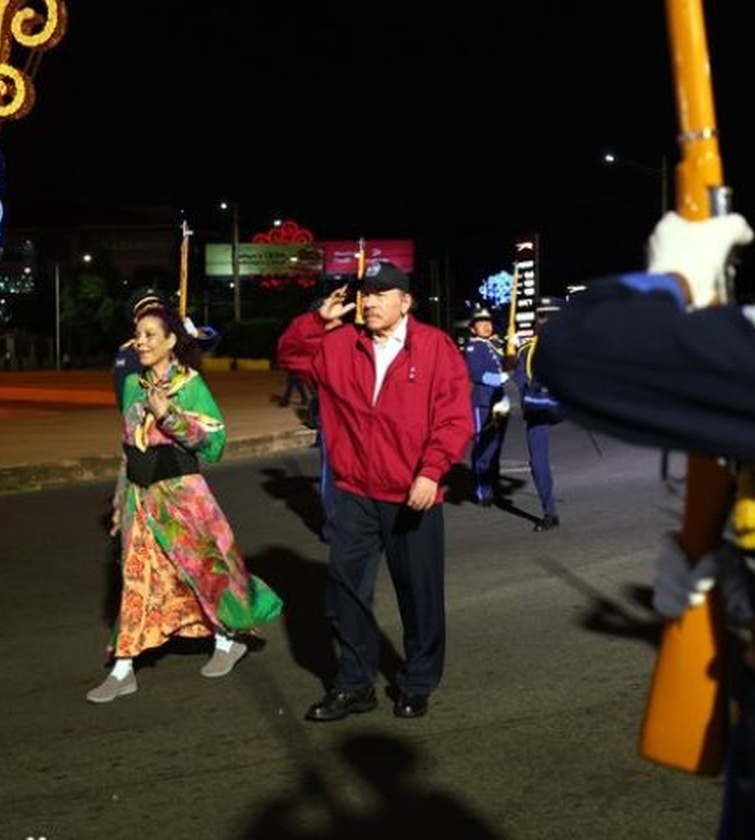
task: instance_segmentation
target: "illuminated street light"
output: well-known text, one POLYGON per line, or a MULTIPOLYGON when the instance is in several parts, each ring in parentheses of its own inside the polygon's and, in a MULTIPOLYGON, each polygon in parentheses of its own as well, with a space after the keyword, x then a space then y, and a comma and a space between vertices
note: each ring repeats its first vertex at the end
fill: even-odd
POLYGON ((655 168, 634 160, 625 156, 608 151, 603 155, 602 160, 604 164, 611 166, 624 166, 644 173, 660 180, 661 193, 660 194, 660 202, 661 216, 665 213, 668 208, 668 197, 667 193, 668 185, 668 171, 667 156, 663 154, 661 160, 661 164, 660 168, 655 168))
POLYGON ((234 200, 233 202, 222 201, 219 206, 223 210, 231 209, 232 213, 232 229, 231 236, 232 264, 234 299, 234 321, 241 321, 241 292, 239 262, 239 223, 238 202, 234 200))

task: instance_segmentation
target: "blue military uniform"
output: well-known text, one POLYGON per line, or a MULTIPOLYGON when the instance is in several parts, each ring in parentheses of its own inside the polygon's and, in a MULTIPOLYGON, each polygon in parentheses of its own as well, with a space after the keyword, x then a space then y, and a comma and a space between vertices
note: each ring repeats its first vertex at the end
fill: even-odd
MULTIPOLYGON (((550 427, 563 419, 561 405, 549 392, 547 388, 534 374, 532 368, 532 355, 537 343, 536 335, 521 344, 517 351, 516 364, 511 376, 519 389, 523 417, 525 424, 530 469, 542 510, 542 517, 535 525, 535 531, 549 530, 560 524, 555 498, 550 458, 550 427)), ((550 299, 543 299, 535 311, 542 322, 550 312, 557 311, 560 305, 550 299)))
POLYGON ((134 348, 134 340, 130 339, 119 346, 114 359, 113 368, 113 383, 114 391, 119 411, 122 411, 123 405, 123 387, 126 379, 130 374, 141 370, 141 364, 137 353, 134 348))
MULTIPOLYGON (((488 506, 493 503, 500 478, 500 456, 508 422, 507 401, 504 386, 509 377, 504 371, 505 343, 497 336, 493 335, 488 338, 474 335, 468 341, 465 350, 465 358, 471 384, 471 396, 475 431, 471 456, 471 463, 475 484, 475 499, 481 505, 488 506), (493 406, 502 406, 503 410, 494 412, 493 406)), ((472 315, 472 320, 492 320, 488 310, 480 310, 472 315)))

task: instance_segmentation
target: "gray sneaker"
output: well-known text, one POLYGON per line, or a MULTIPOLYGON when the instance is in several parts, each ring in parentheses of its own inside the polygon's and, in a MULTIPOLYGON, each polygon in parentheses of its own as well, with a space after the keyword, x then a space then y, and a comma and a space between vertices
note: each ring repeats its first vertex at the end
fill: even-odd
POLYGON ((210 660, 201 668, 200 672, 202 676, 210 678, 222 677, 230 673, 238 661, 246 654, 248 649, 246 644, 234 641, 229 651, 223 651, 216 648, 210 660))
POLYGON ((118 679, 111 674, 97 687, 88 692, 86 696, 87 701, 94 703, 107 703, 113 701, 118 697, 133 694, 138 690, 138 686, 134 672, 132 670, 127 676, 122 679, 118 679))

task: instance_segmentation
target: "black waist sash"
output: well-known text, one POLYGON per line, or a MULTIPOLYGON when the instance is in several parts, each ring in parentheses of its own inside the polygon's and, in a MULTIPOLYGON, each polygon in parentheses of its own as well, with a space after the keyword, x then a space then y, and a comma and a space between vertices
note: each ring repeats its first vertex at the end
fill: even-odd
POLYGON ((124 444, 123 448, 126 455, 126 470, 128 479, 142 487, 148 487, 152 484, 161 480, 200 472, 197 456, 177 446, 169 444, 164 444, 152 446, 143 451, 132 445, 124 444))

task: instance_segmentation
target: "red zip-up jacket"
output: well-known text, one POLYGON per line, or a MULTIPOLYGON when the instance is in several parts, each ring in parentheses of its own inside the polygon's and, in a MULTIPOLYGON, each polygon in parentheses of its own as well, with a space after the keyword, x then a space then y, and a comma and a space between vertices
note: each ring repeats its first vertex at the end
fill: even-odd
POLYGON ((442 480, 452 465, 464 457, 474 431, 467 370, 462 355, 450 337, 437 328, 409 317, 405 346, 389 366, 375 405, 372 401, 376 374, 372 340, 365 329, 348 323, 326 333, 325 322, 316 311, 297 316, 278 341, 277 356, 280 367, 301 374, 319 393, 321 428, 337 488, 382 502, 405 503, 413 480, 421 475, 439 483, 436 503, 444 500, 442 480))

